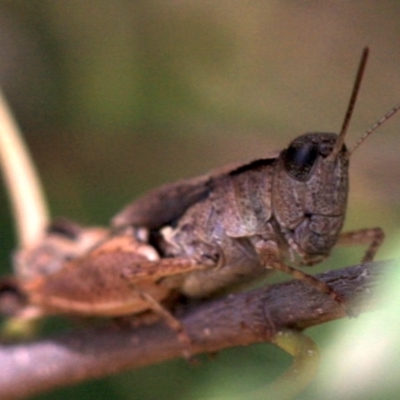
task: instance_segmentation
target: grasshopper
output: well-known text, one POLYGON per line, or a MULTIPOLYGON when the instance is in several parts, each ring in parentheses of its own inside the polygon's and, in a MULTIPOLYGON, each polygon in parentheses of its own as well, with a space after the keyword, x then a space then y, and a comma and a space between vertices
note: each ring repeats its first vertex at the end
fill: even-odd
POLYGON ((85 228, 66 222, 51 225, 43 239, 34 247, 20 249, 15 256, 16 273, 20 288, 28 303, 45 313, 109 316, 118 316, 153 311, 163 315, 172 326, 179 327, 174 318, 162 304, 176 292, 191 298, 208 297, 276 270, 282 271, 307 282, 315 288, 326 293, 341 305, 345 306, 345 300, 325 283, 295 267, 299 265, 312 265, 326 258, 336 244, 364 244, 369 245, 362 262, 371 261, 384 238, 383 230, 377 228, 341 233, 347 206, 349 160, 355 149, 374 131, 400 109, 396 106, 371 128, 348 150, 344 141, 368 56, 368 49, 364 49, 346 115, 340 133, 307 133, 296 138, 283 150, 274 156, 231 168, 227 167, 210 174, 165 185, 138 199, 113 218, 111 228, 85 228))
MULTIPOLYGON (((165 185, 145 195, 129 205, 114 217, 109 228, 86 227, 64 220, 44 224, 47 218, 37 218, 41 225, 47 225, 45 232, 37 228, 30 237, 40 236, 37 241, 24 241, 14 256, 16 291, 22 300, 14 315, 23 320, 50 314, 68 314, 84 316, 116 317, 151 313, 162 318, 177 334, 184 347, 183 356, 192 356, 191 341, 183 327, 170 310, 176 294, 194 298, 204 298, 226 291, 276 270, 282 271, 307 282, 314 288, 327 294, 348 312, 347 300, 325 283, 297 268, 301 265, 312 265, 326 259, 336 244, 350 245, 361 244, 368 245, 362 262, 372 261, 385 236, 380 227, 341 233, 347 207, 349 158, 367 137, 400 109, 400 105, 393 108, 359 138, 349 151, 344 142, 368 56, 366 47, 361 59, 349 104, 340 133, 307 133, 296 138, 285 149, 271 157, 232 167, 226 167, 206 175, 165 185)), ((273 343, 295 357, 295 361, 284 377, 282 388, 285 392, 289 381, 297 393, 309 384, 318 363, 318 351, 314 344, 298 332, 277 332, 273 343)), ((9 289, 8 283, 2 288, 9 289)))
POLYGON ((126 227, 145 228, 149 231, 149 242, 158 252, 163 259, 173 260, 177 257, 184 259, 189 263, 195 259, 201 266, 201 259, 207 258, 213 267, 165 278, 165 284, 190 297, 206 297, 237 284, 253 280, 272 270, 279 270, 305 281, 317 289, 326 293, 345 308, 345 299, 326 284, 294 267, 298 265, 313 265, 328 257, 335 244, 350 245, 364 244, 368 246, 362 262, 372 261, 385 236, 381 228, 370 228, 341 234, 347 208, 349 160, 355 149, 384 122, 399 110, 400 106, 393 108, 358 140, 349 151, 344 142, 369 52, 366 47, 363 53, 345 118, 340 133, 306 133, 294 139, 289 146, 274 156, 252 162, 206 176, 185 180, 158 188, 129 205, 112 220, 115 230, 126 227))

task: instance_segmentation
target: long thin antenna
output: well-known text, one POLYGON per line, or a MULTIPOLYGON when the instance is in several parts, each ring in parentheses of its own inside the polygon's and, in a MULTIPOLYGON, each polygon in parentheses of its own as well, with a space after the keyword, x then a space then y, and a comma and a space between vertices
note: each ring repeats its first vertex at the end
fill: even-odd
POLYGON ((344 143, 345 136, 350 122, 359 91, 359 90, 364 73, 369 53, 369 48, 365 47, 363 50, 357 73, 347 110, 345 116, 339 136, 332 151, 329 156, 329 159, 334 160, 336 159, 344 143))
POLYGON ((361 136, 347 153, 346 157, 349 158, 352 153, 369 137, 372 133, 382 125, 395 114, 400 110, 400 104, 398 104, 398 105, 394 107, 373 125, 361 136))
POLYGON ((20 248, 27 248, 36 244, 41 238, 48 223, 49 218, 48 214, 47 205, 36 169, 23 140, 20 132, 0 88, 0 161, 13 212, 16 229, 16 233, 20 248))

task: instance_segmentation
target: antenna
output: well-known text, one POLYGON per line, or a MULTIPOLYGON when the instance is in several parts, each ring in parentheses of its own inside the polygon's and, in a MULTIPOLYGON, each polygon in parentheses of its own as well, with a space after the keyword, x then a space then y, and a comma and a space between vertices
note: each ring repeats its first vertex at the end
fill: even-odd
MULTIPOLYGON (((350 122, 359 91, 361 83, 364 73, 369 53, 369 48, 365 47, 363 50, 353 88, 347 109, 345 116, 339 136, 332 151, 328 157, 332 161, 336 159, 344 143, 345 136, 350 122)), ((373 129, 374 131, 377 127, 373 129)), ((366 139, 364 138, 362 141, 366 139)))
POLYGON ((400 104, 398 104, 398 105, 394 107, 366 131, 357 141, 353 146, 350 151, 347 152, 346 157, 349 158, 352 153, 367 139, 370 135, 382 125, 389 119, 398 111, 400 110, 400 104))

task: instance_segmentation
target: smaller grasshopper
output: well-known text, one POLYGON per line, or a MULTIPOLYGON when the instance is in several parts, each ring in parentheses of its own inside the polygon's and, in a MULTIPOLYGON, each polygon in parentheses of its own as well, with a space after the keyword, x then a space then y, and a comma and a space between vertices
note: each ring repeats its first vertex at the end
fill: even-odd
POLYGON ((19 251, 14 255, 14 263, 17 273, 19 290, 26 296, 28 305, 37 309, 38 314, 67 314, 85 316, 115 317, 139 313, 151 310, 165 317, 171 325, 178 326, 173 317, 160 305, 171 293, 169 288, 157 283, 159 279, 175 274, 178 268, 183 274, 198 268, 196 263, 181 265, 181 260, 176 258, 165 263, 151 246, 138 241, 129 227, 113 235, 109 229, 97 227, 85 228, 66 219, 57 219, 50 225, 43 240, 32 249, 19 251))
MULTIPOLYGON (((5 279, 0 287, 4 294, 12 291, 14 309, 11 314, 17 322, 34 320, 49 315, 74 315, 84 317, 118 317, 136 314, 148 316, 150 311, 156 316, 161 317, 176 333, 183 346, 183 354, 187 359, 191 356, 190 340, 180 323, 163 304, 168 303, 175 297, 170 288, 159 284, 160 279, 176 274, 177 270, 186 273, 198 268, 197 264, 183 263, 178 257, 165 263, 151 246, 138 241, 130 227, 113 235, 109 229, 97 227, 84 227, 65 219, 56 219, 48 228, 44 238, 34 248, 17 251, 14 257, 14 264, 17 274, 16 280, 5 279)), ((141 323, 147 319, 141 318, 134 321, 141 323)))

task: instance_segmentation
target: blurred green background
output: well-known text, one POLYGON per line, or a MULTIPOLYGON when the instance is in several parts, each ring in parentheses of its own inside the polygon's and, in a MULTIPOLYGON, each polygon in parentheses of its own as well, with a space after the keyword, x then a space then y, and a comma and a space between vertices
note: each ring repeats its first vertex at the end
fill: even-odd
MULTIPOLYGON (((372 50, 350 131, 350 143, 400 100, 400 3, 396 1, 331 2, 309 1, 193 1, 187 0, 99 1, 0 0, 0 82, 8 97, 38 166, 51 206, 52 214, 66 216, 86 224, 106 224, 117 211, 141 193, 162 183, 202 173, 225 163, 263 157, 270 151, 282 148, 294 137, 307 131, 339 131, 342 122, 362 48, 367 44, 372 50)), ((287 366, 290 359, 268 344, 222 352, 214 361, 204 357, 201 366, 192 367, 179 360, 39 396, 40 399, 166 399, 251 398, 251 390, 259 389, 287 366)), ((400 117, 395 117, 356 152, 352 160, 350 201, 346 227, 350 229, 381 226, 388 235, 380 257, 397 244, 395 237, 400 221, 399 135, 400 117)), ((1 213, 1 264, 3 273, 10 272, 10 254, 14 245, 12 221, 4 188, 0 191, 1 213)), ((354 321, 346 320, 308 330, 322 348, 327 350, 336 337, 344 335, 345 327, 354 321)), ((323 268, 331 268, 360 261, 362 250, 336 252, 323 268)), ((387 397, 380 388, 375 398, 396 398, 394 388, 387 397)), ((301 399, 316 398, 311 386, 301 399)))

